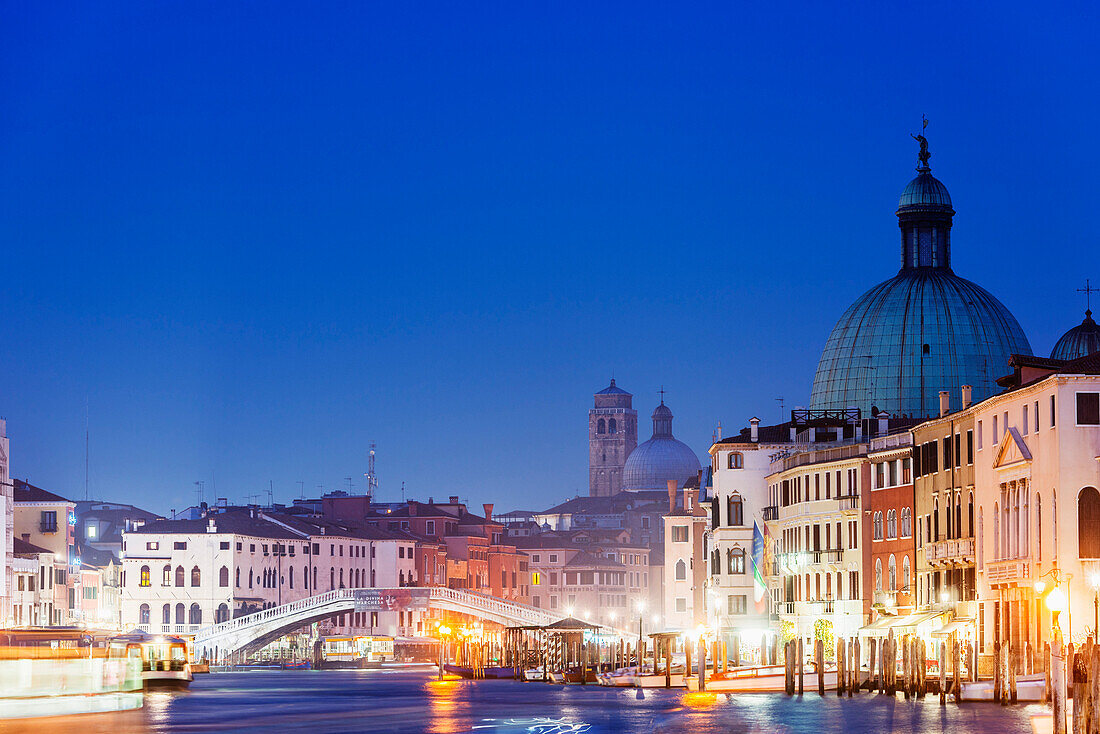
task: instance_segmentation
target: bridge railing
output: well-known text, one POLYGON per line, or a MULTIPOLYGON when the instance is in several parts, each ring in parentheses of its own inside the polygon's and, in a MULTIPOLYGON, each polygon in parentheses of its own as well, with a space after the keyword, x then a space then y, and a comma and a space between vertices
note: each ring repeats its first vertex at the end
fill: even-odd
MULTIPOLYGON (((529 624, 544 624, 554 620, 556 616, 547 610, 474 592, 443 587, 429 587, 429 600, 446 601, 456 605, 468 607, 474 610, 529 624)), ((196 631, 196 638, 209 638, 237 630, 248 628, 268 620, 276 620, 301 612, 308 612, 340 600, 354 600, 357 589, 347 588, 333 590, 216 624, 196 631)))

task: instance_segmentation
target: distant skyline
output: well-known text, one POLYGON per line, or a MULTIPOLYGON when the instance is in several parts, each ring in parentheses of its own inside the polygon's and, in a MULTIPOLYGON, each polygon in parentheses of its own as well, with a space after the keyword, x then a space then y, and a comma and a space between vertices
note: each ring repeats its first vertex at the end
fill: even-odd
POLYGON ((643 442, 663 384, 677 435, 704 459, 716 424, 729 436, 756 414, 769 424, 808 399, 818 357, 835 320, 861 293, 898 272, 897 197, 917 166, 916 131, 927 114, 932 171, 950 190, 955 208, 952 261, 956 273, 988 289, 1014 313, 1038 355, 1083 318, 1085 277, 1100 281, 1093 213, 1096 169, 1095 6, 923 4, 918 11, 873 5, 854 15, 829 7, 601 5, 586 8, 357 4, 239 6, 202 2, 173 5, 18 6, 0 27, 0 168, 0 274, 0 415, 8 420, 12 475, 77 500, 84 496, 85 405, 90 426, 90 495, 166 513, 195 503, 197 480, 214 496, 283 500, 347 487, 363 490, 370 441, 376 441, 381 500, 451 495, 506 510, 542 508, 587 491, 587 411, 612 376, 633 395, 643 442))

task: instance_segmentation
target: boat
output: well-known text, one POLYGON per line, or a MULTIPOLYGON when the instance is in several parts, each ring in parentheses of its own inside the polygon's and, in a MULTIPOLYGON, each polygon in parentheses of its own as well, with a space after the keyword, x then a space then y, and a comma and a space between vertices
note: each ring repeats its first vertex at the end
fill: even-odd
POLYGON ((516 677, 517 671, 516 667, 506 666, 488 666, 480 668, 474 668, 470 666, 463 666, 451 664, 444 664, 444 672, 462 677, 468 679, 512 679, 516 677))
POLYGON ((0 630, 0 720, 50 717, 123 711, 142 707, 143 699, 140 661, 127 655, 126 646, 114 640, 114 633, 74 627, 58 628, 21 628, 0 630))
POLYGON ((383 663, 395 660, 394 645, 394 637, 359 635, 357 636, 331 636, 323 638, 320 642, 319 655, 316 667, 327 669, 380 669, 383 663))
MULTIPOLYGON (((1046 685, 1045 674, 1018 675, 1016 683, 1017 701, 1040 702, 1045 700, 1046 685)), ((983 680, 981 681, 961 681, 960 688, 960 701, 994 701, 994 685, 992 680, 983 680)))
POLYGON ((590 666, 582 669, 581 667, 573 668, 563 673, 564 682, 568 684, 579 684, 583 683, 588 684, 598 684, 596 668, 590 666))
POLYGON ((538 667, 526 669, 523 674, 524 679, 528 681, 543 681, 548 679, 543 668, 540 666, 538 667))
POLYGON ((611 671, 601 673, 597 675, 597 682, 601 685, 611 687, 630 687, 634 686, 634 680, 638 670, 636 666, 621 668, 611 671))
MULTIPOLYGON (((748 666, 733 668, 722 672, 706 674, 705 687, 708 692, 781 692, 785 690, 785 665, 770 665, 768 666, 748 666)), ((816 690, 818 683, 818 676, 814 664, 806 666, 804 677, 804 685, 807 690, 816 690)), ((837 672, 826 667, 824 678, 825 689, 835 689, 837 684, 837 672)), ((687 676, 686 685, 689 691, 699 691, 698 675, 687 676)))
POLYGON ((665 688, 667 679, 668 687, 675 688, 684 688, 686 684, 684 680, 685 666, 674 662, 667 677, 664 669, 660 668, 655 672, 651 670, 646 670, 633 676, 633 686, 640 688, 665 688))
POLYGON ((310 670, 312 667, 311 661, 306 660, 299 661, 285 662, 282 667, 286 670, 310 670))
POLYGON ((160 687, 188 687, 193 680, 193 673, 188 659, 187 642, 184 638, 167 635, 155 635, 136 629, 129 633, 119 636, 114 640, 125 645, 128 657, 140 659, 143 684, 146 689, 160 687))

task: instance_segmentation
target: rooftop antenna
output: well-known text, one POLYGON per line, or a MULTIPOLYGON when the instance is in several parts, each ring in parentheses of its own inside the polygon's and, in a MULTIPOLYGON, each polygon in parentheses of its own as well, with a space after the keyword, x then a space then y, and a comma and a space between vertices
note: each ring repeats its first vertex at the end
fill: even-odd
POLYGON ((304 500, 305 499, 304 490, 304 481, 300 480, 296 482, 298 484, 300 492, 300 498, 304 500))
POLYGON ((273 496, 273 480, 269 480, 269 488, 267 492, 269 500, 269 507, 274 507, 273 496))
POLYGON ((1087 278, 1085 287, 1081 289, 1077 289, 1077 292, 1082 292, 1086 294, 1087 310, 1087 314, 1091 316, 1091 293, 1096 292, 1100 293, 1100 288, 1096 289, 1091 288, 1089 279, 1087 278))
POLYGON ((89 454, 90 440, 89 417, 89 405, 87 395, 85 401, 85 475, 84 500, 88 502, 89 496, 89 454))
POLYGON ((366 475, 367 479, 367 494, 369 501, 373 501, 374 496, 376 493, 378 484, 375 469, 375 463, 376 443, 371 441, 368 460, 368 471, 366 475))
POLYGON ((199 480, 194 483, 196 487, 197 499, 197 507, 201 507, 203 497, 204 485, 204 480, 199 480))
POLYGON ((402 481, 401 488, 401 498, 402 502, 405 502, 405 483, 406 482, 402 481))
POLYGON ((784 406, 785 408, 784 400, 784 396, 779 396, 774 399, 778 403, 781 416, 781 421, 785 419, 785 413, 784 406))
POLYGON ((352 494, 353 490, 353 481, 352 477, 349 476, 344 478, 347 483, 348 489, 348 495, 352 494))

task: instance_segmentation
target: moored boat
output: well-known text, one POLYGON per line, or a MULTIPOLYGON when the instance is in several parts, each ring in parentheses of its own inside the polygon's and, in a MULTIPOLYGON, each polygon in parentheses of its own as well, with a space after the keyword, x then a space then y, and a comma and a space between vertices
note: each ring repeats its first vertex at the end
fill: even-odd
MULTIPOLYGON (((717 674, 706 673, 705 686, 708 692, 781 692, 785 690, 785 666, 780 665, 772 666, 750 666, 734 668, 717 674)), ((818 682, 817 674, 814 664, 809 664, 805 672, 805 685, 807 689, 816 689, 818 682)), ((837 672, 826 668, 824 683, 826 689, 835 689, 837 682, 837 672)), ((686 685, 689 691, 699 691, 698 675, 687 676, 686 685)))
POLYGON ((162 687, 188 687, 194 678, 188 661, 187 642, 183 638, 166 635, 155 635, 137 630, 120 636, 115 639, 126 645, 127 656, 141 659, 142 666, 142 679, 145 688, 162 687))

